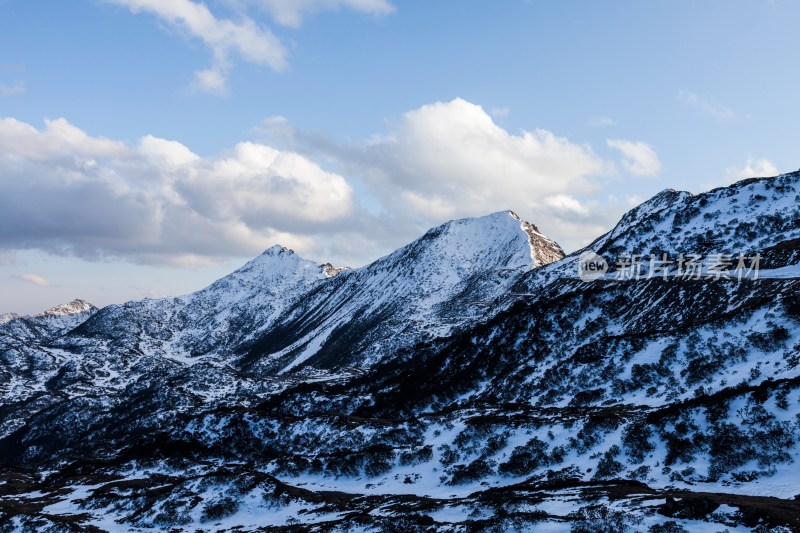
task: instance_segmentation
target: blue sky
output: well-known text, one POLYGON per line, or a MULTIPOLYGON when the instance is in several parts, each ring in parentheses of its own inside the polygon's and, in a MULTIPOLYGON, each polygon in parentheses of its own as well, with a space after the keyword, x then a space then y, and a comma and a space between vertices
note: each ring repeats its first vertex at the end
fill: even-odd
POLYGON ((136 298, 185 293, 202 287, 278 241, 311 259, 359 266, 393 249, 447 219, 513 209, 572 251, 610 228, 624 211, 667 186, 698 192, 745 177, 795 170, 800 133, 796 30, 800 7, 794 0, 563 1, 530 0, 405 2, 386 0, 106 0, 46 1, 0 0, 0 293, 0 312, 32 313, 78 296, 100 305, 136 298))

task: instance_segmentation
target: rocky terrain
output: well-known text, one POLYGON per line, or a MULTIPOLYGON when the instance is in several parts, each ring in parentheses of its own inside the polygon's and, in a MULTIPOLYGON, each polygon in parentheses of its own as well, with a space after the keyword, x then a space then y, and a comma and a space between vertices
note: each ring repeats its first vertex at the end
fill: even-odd
POLYGON ((0 320, 0 530, 341 531, 800 531, 800 173, 747 180, 699 195, 666 190, 626 214, 613 230, 571 255, 511 212, 449 222, 362 269, 341 270, 302 259, 289 250, 276 246, 205 289, 186 296, 96 308, 79 301, 32 318, 4 315, 0 320), (581 254, 589 249, 608 260, 608 271, 593 282, 580 279, 581 254))

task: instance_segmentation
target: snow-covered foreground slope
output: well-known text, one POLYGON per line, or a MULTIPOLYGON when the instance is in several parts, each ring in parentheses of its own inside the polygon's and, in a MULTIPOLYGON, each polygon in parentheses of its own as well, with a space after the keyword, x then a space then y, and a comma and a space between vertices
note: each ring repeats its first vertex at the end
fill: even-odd
POLYGON ((101 312, 70 334, 1 352, 3 358, 35 361, 41 375, 53 374, 34 391, 2 396, 0 444, 0 522, 10 529, 56 530, 66 524, 110 530, 201 530, 430 531, 779 531, 800 530, 800 200, 800 174, 746 181, 701 195, 665 191, 628 214, 589 248, 607 258, 636 254, 761 254, 760 278, 663 276, 616 279, 615 268, 596 282, 578 278, 579 253, 547 265, 561 250, 508 212, 449 223, 369 266, 326 278, 323 269, 293 258, 307 288, 280 309, 246 295, 243 282, 226 285, 216 294, 232 296, 225 303, 201 305, 216 340, 200 351, 203 319, 188 318, 182 327, 172 305, 189 305, 196 296, 172 300, 170 306, 146 302, 101 312), (264 327, 236 333, 228 310, 244 300, 264 321, 264 327))

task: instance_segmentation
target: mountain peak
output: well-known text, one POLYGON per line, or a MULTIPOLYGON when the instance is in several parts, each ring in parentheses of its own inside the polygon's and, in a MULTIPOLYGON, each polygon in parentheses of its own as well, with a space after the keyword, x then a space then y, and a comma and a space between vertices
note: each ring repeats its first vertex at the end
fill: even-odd
POLYGON ((296 255, 296 253, 291 249, 285 246, 279 244, 275 244, 264 251, 261 255, 275 256, 279 255, 284 254, 296 255))
POLYGON ((530 268, 543 265, 562 258, 564 254, 559 245, 541 234, 535 226, 522 220, 513 211, 505 210, 480 217, 456 219, 431 229, 420 238, 390 255, 386 259, 402 257, 413 260, 415 264, 438 262, 442 266, 463 274, 490 269, 505 269, 530 268))
POLYGON ((93 304, 81 299, 75 299, 70 302, 56 306, 36 315, 37 317, 56 316, 71 315, 98 309, 93 304))
POLYGON ((6 313, 4 314, 0 314, 0 325, 1 325, 21 317, 16 313, 6 313))

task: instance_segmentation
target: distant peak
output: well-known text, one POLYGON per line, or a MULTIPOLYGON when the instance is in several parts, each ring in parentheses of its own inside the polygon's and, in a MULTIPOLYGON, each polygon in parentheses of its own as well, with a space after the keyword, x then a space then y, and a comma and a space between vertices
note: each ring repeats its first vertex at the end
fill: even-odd
POLYGON ((97 309, 93 304, 81 299, 76 299, 68 303, 59 305, 45 311, 37 315, 38 317, 51 316, 58 316, 74 314, 85 312, 97 309))
POLYGON ((4 314, 0 314, 0 325, 1 325, 21 317, 16 313, 6 313, 4 314))

